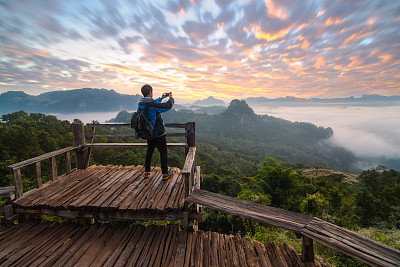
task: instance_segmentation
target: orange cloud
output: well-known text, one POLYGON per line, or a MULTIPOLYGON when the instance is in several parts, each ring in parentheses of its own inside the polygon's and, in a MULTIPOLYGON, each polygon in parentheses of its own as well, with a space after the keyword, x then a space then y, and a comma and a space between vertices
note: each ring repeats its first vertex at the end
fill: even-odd
POLYGON ((386 62, 392 59, 394 57, 392 55, 388 54, 387 55, 383 55, 378 57, 382 59, 382 62, 386 62))
POLYGON ((280 38, 285 37, 289 31, 293 28, 293 25, 292 25, 288 27, 284 29, 283 29, 276 33, 268 33, 261 31, 262 30, 256 32, 256 36, 255 34, 256 39, 264 39, 268 41, 273 41, 280 38))
POLYGON ((342 23, 344 20, 345 19, 339 18, 329 17, 325 23, 326 26, 335 25, 342 23))
POLYGON ((288 18, 289 12, 287 8, 278 1, 269 0, 265 0, 265 3, 268 9, 268 16, 274 18, 278 18, 284 20, 288 18))
POLYGON ((305 39, 302 43, 301 46, 302 49, 307 50, 310 46, 310 42, 305 39))
POLYGON ((316 62, 314 66, 317 68, 319 68, 325 66, 325 62, 323 57, 320 56, 319 58, 318 56, 316 62))

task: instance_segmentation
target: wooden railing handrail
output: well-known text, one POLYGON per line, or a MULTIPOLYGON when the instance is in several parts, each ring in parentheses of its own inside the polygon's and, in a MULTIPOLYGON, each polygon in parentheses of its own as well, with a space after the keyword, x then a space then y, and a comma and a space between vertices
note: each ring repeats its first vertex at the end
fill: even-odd
MULTIPOLYGON (((143 147, 147 147, 147 143, 87 143, 83 145, 82 146, 82 147, 95 148, 132 148, 143 147)), ((185 143, 167 143, 167 146, 170 147, 187 147, 187 144, 185 143)))
MULTIPOLYGON (((115 123, 99 124, 87 123, 89 124, 85 124, 89 127, 96 127, 113 128, 129 128, 132 126, 128 123, 115 123)), ((177 123, 168 123, 164 125, 166 126, 164 127, 177 128, 186 128, 188 124, 184 123, 185 124, 177 123)))
POLYGON ((78 146, 71 146, 62 149, 43 154, 39 156, 32 158, 7 166, 7 169, 12 170, 13 170, 39 162, 56 156, 74 150, 78 148, 78 146))

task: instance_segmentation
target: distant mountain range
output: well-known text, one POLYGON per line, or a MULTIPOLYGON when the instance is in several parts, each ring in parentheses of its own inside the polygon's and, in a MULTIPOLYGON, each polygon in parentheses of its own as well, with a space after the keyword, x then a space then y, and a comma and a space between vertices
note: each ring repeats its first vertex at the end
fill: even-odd
MULTIPOLYGON (((0 114, 4 114, 22 110, 27 112, 48 113, 59 113, 64 114, 94 112, 109 112, 125 110, 136 110, 137 106, 137 102, 141 95, 126 95, 117 93, 113 90, 103 89, 84 88, 64 91, 53 91, 35 96, 27 94, 21 91, 10 91, 0 95, 0 114)), ((287 97, 271 99, 263 97, 254 97, 243 99, 251 106, 303 106, 326 105, 356 105, 377 106, 400 105, 400 96, 383 96, 375 94, 373 95, 364 95, 360 98, 349 97, 345 98, 321 99, 317 98, 307 99, 291 97, 287 97)), ((225 102, 210 95, 208 98, 195 101, 191 107, 195 107, 228 106, 225 102)), ((176 105, 177 109, 185 107, 176 105)))
POLYGON ((141 95, 126 95, 117 93, 113 90, 101 89, 84 88, 82 89, 64 91, 54 91, 41 94, 37 96, 32 96, 20 91, 10 91, 0 95, 0 113, 4 114, 21 110, 28 112, 47 113, 60 113, 65 114, 74 113, 97 112, 107 112, 123 110, 133 110, 137 109, 137 102, 141 95))
POLYGON ((332 98, 328 99, 312 98, 308 99, 293 97, 288 97, 290 96, 279 98, 271 99, 263 97, 256 97, 246 98, 245 101, 251 106, 267 105, 276 106, 304 106, 327 105, 340 105, 371 106, 387 106, 400 105, 400 96, 384 96, 376 94, 370 95, 364 95, 359 98, 352 97, 342 98, 332 98))

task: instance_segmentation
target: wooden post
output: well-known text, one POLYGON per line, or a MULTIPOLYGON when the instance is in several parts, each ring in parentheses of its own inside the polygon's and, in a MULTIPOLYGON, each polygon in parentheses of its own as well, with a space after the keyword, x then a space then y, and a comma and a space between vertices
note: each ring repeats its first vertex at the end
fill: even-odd
POLYGON ((34 166, 35 172, 35 179, 36 187, 38 188, 42 187, 41 172, 41 165, 40 161, 38 162, 36 162, 34 166))
POLYGON ((22 186, 21 175, 20 168, 18 168, 13 170, 14 174, 15 190, 15 195, 16 199, 17 199, 23 196, 23 190, 22 186))
POLYGON ((71 155, 69 151, 67 152, 66 153, 66 173, 69 174, 71 173, 71 155))
POLYGON ((54 181, 56 180, 58 175, 57 174, 57 170, 56 161, 55 157, 51 157, 50 160, 51 176, 51 180, 54 181))
POLYGON ((188 151, 188 147, 194 147, 195 145, 195 122, 187 122, 186 125, 186 142, 188 146, 185 151, 186 152, 185 155, 187 155, 188 151))
POLYGON ((303 236, 302 239, 302 253, 301 258, 304 263, 310 262, 314 262, 314 257, 313 244, 313 240, 310 238, 306 236, 303 236))
MULTIPOLYGON (((76 146, 80 146, 85 145, 84 125, 82 124, 72 124, 73 140, 73 145, 76 146)), ((81 148, 75 151, 76 159, 76 168, 79 169, 85 169, 85 152, 83 148, 81 148)))

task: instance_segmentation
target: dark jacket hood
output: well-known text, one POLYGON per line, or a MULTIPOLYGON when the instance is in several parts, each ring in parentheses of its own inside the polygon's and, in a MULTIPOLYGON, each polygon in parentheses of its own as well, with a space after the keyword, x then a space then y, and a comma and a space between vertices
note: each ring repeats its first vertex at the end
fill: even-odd
POLYGON ((138 103, 139 105, 144 104, 146 104, 154 101, 154 99, 150 97, 141 97, 138 101, 138 103))

